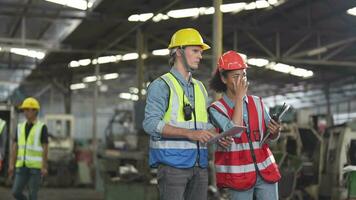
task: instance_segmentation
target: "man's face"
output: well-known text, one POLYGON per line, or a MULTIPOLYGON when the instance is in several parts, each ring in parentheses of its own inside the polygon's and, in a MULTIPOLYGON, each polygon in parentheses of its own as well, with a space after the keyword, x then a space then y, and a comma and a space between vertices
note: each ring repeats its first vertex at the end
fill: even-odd
POLYGON ((198 46, 188 46, 184 48, 185 53, 187 62, 189 66, 193 68, 194 69, 198 69, 199 64, 201 59, 202 59, 202 54, 203 50, 202 47, 198 46))
POLYGON ((37 116, 37 110, 33 109, 24 109, 23 111, 25 116, 27 120, 32 120, 36 118, 37 116))

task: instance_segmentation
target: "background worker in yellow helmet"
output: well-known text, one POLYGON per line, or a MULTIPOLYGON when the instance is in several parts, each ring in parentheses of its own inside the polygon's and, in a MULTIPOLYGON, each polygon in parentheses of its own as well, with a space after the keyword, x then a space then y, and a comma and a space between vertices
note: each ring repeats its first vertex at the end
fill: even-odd
POLYGON ((12 176, 16 167, 14 184, 12 189, 13 195, 17 200, 24 200, 28 199, 23 193, 23 191, 28 185, 29 193, 29 200, 37 200, 37 194, 40 187, 41 177, 47 175, 48 137, 47 128, 45 124, 37 120, 38 113, 40 109, 40 103, 35 99, 31 97, 25 99, 22 104, 21 107, 26 118, 26 121, 18 125, 17 130, 13 144, 11 158, 9 166, 9 175, 12 176))
POLYGON ((5 158, 5 154, 6 140, 7 135, 6 132, 7 130, 6 125, 6 121, 0 118, 0 173, 2 170, 3 166, 3 162, 5 158))
POLYGON ((199 81, 192 78, 192 72, 197 69, 202 58, 203 51, 210 48, 203 40, 200 34, 197 30, 190 28, 185 28, 177 31, 172 37, 169 45, 170 55, 169 63, 171 68, 170 72, 163 75, 151 83, 148 89, 145 112, 145 118, 143 122, 144 130, 151 136, 150 140, 149 163, 151 167, 158 168, 158 186, 161 200, 206 200, 208 187, 208 154, 206 142, 214 135, 209 129, 213 126, 208 123, 207 108, 208 104, 207 99, 207 93, 203 84, 199 81))

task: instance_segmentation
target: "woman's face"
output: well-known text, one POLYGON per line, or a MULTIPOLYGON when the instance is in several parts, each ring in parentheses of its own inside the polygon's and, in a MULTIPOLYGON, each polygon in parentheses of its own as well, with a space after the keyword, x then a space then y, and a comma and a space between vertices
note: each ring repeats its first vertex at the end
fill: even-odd
POLYGON ((227 88, 230 92, 234 94, 236 92, 234 88, 234 82, 237 83, 239 77, 240 79, 242 78, 247 77, 246 69, 242 69, 238 70, 232 70, 227 72, 226 77, 223 76, 221 77, 223 82, 226 84, 227 88))

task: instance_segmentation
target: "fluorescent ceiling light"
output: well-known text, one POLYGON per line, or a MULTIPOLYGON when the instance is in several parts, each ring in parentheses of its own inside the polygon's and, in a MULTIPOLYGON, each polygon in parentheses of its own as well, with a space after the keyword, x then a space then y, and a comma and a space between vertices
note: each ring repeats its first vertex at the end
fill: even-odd
POLYGON ((0 52, 2 50, 1 46, 0 48, 0 52))
POLYGON ((145 13, 141 14, 136 14, 129 16, 128 21, 136 22, 139 21, 144 22, 153 17, 154 14, 152 13, 145 13))
POLYGON ((120 92, 119 97, 123 99, 137 101, 138 99, 138 95, 134 94, 126 93, 121 93, 120 92))
POLYGON ((86 84, 82 83, 78 83, 76 84, 72 84, 70 85, 70 89, 73 90, 82 89, 86 87, 86 84))
POLYGON ((151 19, 155 22, 158 22, 162 20, 168 20, 169 18, 167 15, 160 13, 158 14, 151 19))
POLYGON ((256 0, 256 5, 257 9, 261 9, 270 7, 270 4, 265 0, 258 0, 257 2, 256 0))
POLYGON ((169 54, 169 50, 167 49, 156 49, 158 50, 153 50, 152 53, 153 55, 158 56, 165 56, 169 54))
POLYGON ((312 77, 314 75, 313 71, 300 68, 296 68, 292 70, 291 73, 293 75, 301 77, 306 78, 312 77))
POLYGON ((85 0, 46 0, 46 1, 62 5, 78 9, 82 10, 86 10, 91 7, 92 7, 93 3, 92 2, 88 2, 85 0))
POLYGON ((93 82, 97 81, 97 77, 95 76, 90 76, 83 78, 83 82, 89 83, 87 82, 93 82))
POLYGON ((11 48, 10 51, 12 53, 24 56, 40 59, 43 59, 45 56, 45 52, 34 50, 23 48, 11 48))
POLYGON ((249 58, 247 61, 248 64, 251 65, 252 65, 260 67, 266 66, 269 62, 267 59, 259 58, 249 58))
POLYGON ((137 94, 138 94, 139 90, 138 88, 134 87, 130 87, 129 89, 130 93, 137 94))
POLYGON ((78 61, 72 61, 69 63, 69 67, 79 67, 80 65, 78 61))
POLYGON ((107 74, 103 75, 103 79, 105 80, 109 80, 118 78, 119 76, 119 74, 117 73, 109 73, 111 74, 107 74))
POLYGON ((138 53, 128 53, 124 55, 123 54, 122 59, 123 61, 132 60, 139 58, 138 57, 138 53))
POLYGON ((199 9, 197 8, 188 8, 186 9, 172 10, 167 13, 168 16, 174 18, 182 18, 191 17, 195 17, 199 16, 199 9))
POLYGON ((210 15, 214 14, 215 10, 215 8, 213 7, 200 7, 199 10, 199 14, 202 15, 210 15))
POLYGON ((242 58, 246 63, 247 57, 247 55, 242 53, 238 53, 242 58))
MULTIPOLYGON (((268 3, 271 5, 275 5, 279 3, 278 0, 268 0, 268 3)), ((279 1, 281 2, 284 0, 279 1)))
POLYGON ((313 76, 314 75, 313 71, 304 69, 303 68, 299 68, 289 65, 281 63, 274 64, 276 63, 272 62, 270 64, 266 65, 266 68, 276 71, 284 73, 289 74, 300 77, 305 78, 309 78, 313 76))
POLYGON ((79 60, 78 63, 78 64, 82 66, 86 66, 90 64, 91 62, 91 60, 89 59, 81 59, 83 60, 79 60))
POLYGON ((97 58, 97 62, 100 64, 111 63, 111 62, 115 62, 117 61, 116 56, 105 56, 97 58))
MULTIPOLYGON (((182 18, 197 17, 201 15, 212 15, 215 11, 214 7, 198 7, 196 8, 190 8, 174 10, 169 10, 166 14, 160 13, 154 16, 152 13, 136 14, 131 15, 128 17, 128 21, 136 21, 134 22, 143 21, 147 21, 152 17, 153 22, 157 22, 171 18, 182 18)), ((272 4, 275 7, 285 2, 285 0, 259 0, 252 2, 240 2, 236 3, 222 4, 220 7, 221 12, 226 13, 237 13, 244 10, 253 10, 257 9, 270 8, 272 4)))
POLYGON ((349 15, 353 15, 356 16, 356 7, 354 7, 349 9, 348 8, 347 12, 349 15))
POLYGON ((226 13, 230 12, 235 13, 242 11, 245 8, 246 4, 247 3, 242 2, 240 3, 236 3, 226 4, 222 4, 220 7, 221 12, 226 13))

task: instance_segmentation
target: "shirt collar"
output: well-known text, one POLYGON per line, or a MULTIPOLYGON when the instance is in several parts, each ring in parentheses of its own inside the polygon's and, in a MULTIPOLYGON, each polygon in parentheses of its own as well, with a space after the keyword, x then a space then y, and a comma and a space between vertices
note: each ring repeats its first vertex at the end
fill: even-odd
POLYGON ((182 85, 187 85, 191 83, 191 81, 188 82, 183 76, 176 68, 172 67, 170 71, 182 85))
MULTIPOLYGON (((233 101, 233 100, 230 99, 226 94, 225 92, 223 95, 224 102, 225 101, 230 108, 234 108, 235 104, 233 101)), ((246 95, 245 95, 243 99, 246 103, 248 103, 248 99, 246 95)))

